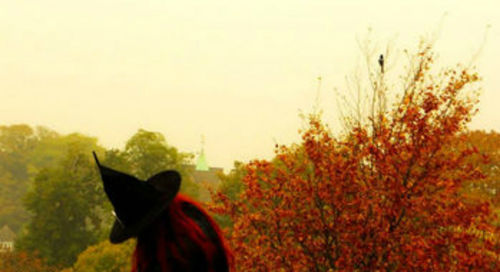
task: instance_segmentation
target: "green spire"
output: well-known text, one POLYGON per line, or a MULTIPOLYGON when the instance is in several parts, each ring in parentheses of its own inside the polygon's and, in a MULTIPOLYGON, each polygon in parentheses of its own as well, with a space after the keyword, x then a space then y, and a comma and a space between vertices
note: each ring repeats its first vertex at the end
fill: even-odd
POLYGON ((200 153, 200 154, 198 157, 196 165, 196 171, 209 171, 209 168, 204 151, 204 136, 202 136, 202 147, 200 153))
POLYGON ((208 163, 207 163, 205 155, 203 149, 202 149, 200 154, 197 160, 196 166, 196 170, 199 171, 208 171, 209 169, 208 163))

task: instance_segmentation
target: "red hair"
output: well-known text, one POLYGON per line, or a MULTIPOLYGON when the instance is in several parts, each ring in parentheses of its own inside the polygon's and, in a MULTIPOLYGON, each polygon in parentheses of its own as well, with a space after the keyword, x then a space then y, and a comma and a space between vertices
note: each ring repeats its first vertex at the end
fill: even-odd
POLYGON ((188 271, 197 266, 206 267, 206 271, 215 272, 223 268, 228 271, 233 267, 233 256, 227 245, 220 229, 215 222, 200 205, 186 196, 181 194, 177 194, 163 214, 153 224, 143 231, 138 237, 132 263, 132 272, 145 271, 150 265, 159 265, 162 272, 181 271, 188 271))

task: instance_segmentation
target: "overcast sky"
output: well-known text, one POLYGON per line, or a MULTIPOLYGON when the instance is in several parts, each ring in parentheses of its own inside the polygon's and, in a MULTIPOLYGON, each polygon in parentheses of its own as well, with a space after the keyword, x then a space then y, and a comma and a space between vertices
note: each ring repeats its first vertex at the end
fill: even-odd
POLYGON ((359 0, 331 1, 297 0, 275 1, 270 0, 236 1, 103 0, 70 1, 66 0, 0 0, 0 125, 21 123, 46 126, 62 133, 78 132, 97 137, 104 146, 122 148, 126 140, 140 128, 162 132, 169 143, 183 151, 194 152, 199 151, 201 134, 206 138, 205 150, 210 166, 230 167, 235 159, 245 161, 254 158, 270 158, 275 142, 287 144, 298 140, 297 130, 302 126, 299 111, 310 112, 316 97, 317 77, 322 76, 321 103, 326 119, 334 129, 338 128, 336 103, 333 89, 345 90, 345 79, 358 65, 361 54, 355 39, 365 37, 368 27, 373 28, 373 36, 382 48, 387 41, 395 42, 393 48, 414 50, 421 36, 439 32, 435 47, 442 64, 468 63, 476 51, 481 53, 475 64, 483 79, 480 112, 472 122, 471 128, 500 131, 498 63, 500 59, 500 13, 499 1, 385 1, 359 0), (484 43, 486 25, 491 25, 484 43))

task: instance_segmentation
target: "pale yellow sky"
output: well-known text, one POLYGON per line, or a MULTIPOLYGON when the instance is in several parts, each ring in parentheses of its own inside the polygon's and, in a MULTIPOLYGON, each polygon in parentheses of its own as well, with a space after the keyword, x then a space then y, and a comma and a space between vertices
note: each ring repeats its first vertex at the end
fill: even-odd
POLYGON ((486 44, 477 63, 484 89, 479 114, 472 123, 473 128, 500 130, 500 117, 498 109, 500 78, 497 74, 500 52, 500 9, 498 1, 373 1, 369 0, 333 1, 296 0, 276 1, 241 1, 93 0, 79 1, 57 0, 0 0, 0 124, 23 123, 46 126, 63 133, 78 131, 99 138, 106 147, 123 147, 124 142, 139 128, 162 132, 170 143, 183 151, 194 152, 200 148, 200 135, 205 134, 207 158, 212 166, 230 167, 233 161, 271 157, 275 141, 286 144, 298 139, 297 129, 301 126, 298 110, 310 111, 316 96, 316 76, 323 77, 321 106, 333 128, 337 127, 337 108, 332 88, 345 89, 344 77, 352 72, 361 58, 355 37, 363 37, 368 27, 372 28, 379 43, 394 39, 396 49, 415 48, 420 36, 435 32, 443 15, 447 13, 436 48, 443 63, 468 62, 473 54, 481 47, 486 25, 491 24, 486 44))

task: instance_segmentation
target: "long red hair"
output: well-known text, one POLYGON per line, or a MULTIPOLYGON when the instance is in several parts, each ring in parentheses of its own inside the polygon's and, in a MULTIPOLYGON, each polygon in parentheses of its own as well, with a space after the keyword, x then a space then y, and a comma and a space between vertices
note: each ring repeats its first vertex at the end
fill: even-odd
POLYGON ((233 266, 233 256, 224 239, 221 230, 215 222, 200 205, 186 196, 181 194, 177 194, 163 214, 150 226, 139 235, 132 262, 132 272, 138 272, 146 271, 151 266, 160 266, 162 272, 185 271, 189 271, 196 267, 206 267, 206 271, 213 272, 218 272, 222 266, 224 270, 230 271, 233 266), (190 211, 188 215, 186 211, 190 211), (197 215, 193 216, 193 212, 197 215))

